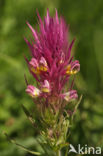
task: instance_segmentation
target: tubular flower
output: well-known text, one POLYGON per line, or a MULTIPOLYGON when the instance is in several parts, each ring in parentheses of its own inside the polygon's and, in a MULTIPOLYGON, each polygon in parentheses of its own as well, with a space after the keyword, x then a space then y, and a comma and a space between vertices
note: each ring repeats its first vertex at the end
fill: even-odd
POLYGON ((71 101, 77 98, 78 98, 77 91, 76 90, 72 90, 63 94, 62 95, 63 98, 67 101, 71 101))
POLYGON ((28 85, 26 90, 27 94, 28 94, 32 97, 35 98, 41 95, 39 94, 41 93, 40 90, 35 87, 31 85, 28 85))
POLYGON ((41 87, 42 92, 50 93, 49 92, 51 91, 49 82, 46 80, 44 80, 44 82, 41 87))
POLYGON ((66 70, 66 74, 71 75, 75 74, 80 70, 80 66, 79 61, 75 61, 73 62, 67 66, 66 70))
POLYGON ((39 64, 39 70, 43 72, 46 72, 48 69, 47 63, 44 57, 41 57, 39 64))
POLYGON ((42 72, 46 72, 48 69, 46 61, 44 57, 41 57, 40 61, 39 62, 34 58, 33 57, 29 63, 30 66, 30 70, 34 73, 38 75, 42 72))
POLYGON ((34 58, 32 58, 30 62, 29 61, 30 69, 31 71, 36 74, 40 74, 39 66, 37 60, 34 58))
MULTIPOLYGON (((52 105, 52 103, 56 105, 57 100, 58 102, 58 110, 60 107, 59 103, 61 100, 61 98, 59 99, 60 95, 63 94, 65 95, 63 99, 62 100, 66 100, 68 101, 71 99, 76 99, 77 97, 77 93, 72 91, 67 92, 69 91, 67 90, 72 90, 72 87, 67 85, 67 89, 66 93, 62 93, 64 92, 63 88, 66 84, 68 81, 70 76, 77 73, 80 69, 80 66, 79 61, 73 61, 73 57, 71 55, 71 50, 74 43, 74 39, 70 44, 68 41, 68 28, 63 18, 62 17, 58 18, 58 16, 57 9, 54 17, 49 16, 49 10, 47 10, 47 14, 43 22, 39 14, 40 13, 37 13, 39 21, 39 26, 40 30, 38 33, 27 21, 27 24, 31 30, 33 37, 33 39, 31 43, 26 39, 25 40, 27 44, 28 45, 32 55, 32 58, 30 62, 28 60, 27 62, 32 75, 38 82, 38 87, 40 91, 37 90, 37 97, 42 91, 42 96, 44 97, 46 102, 45 101, 44 105, 52 105), (73 93, 73 94, 70 93, 74 92, 73 93), (47 94, 46 96, 44 95, 47 94), (54 103, 53 101, 54 98, 54 103)), ((35 95, 35 92, 32 92, 32 95, 35 95)))

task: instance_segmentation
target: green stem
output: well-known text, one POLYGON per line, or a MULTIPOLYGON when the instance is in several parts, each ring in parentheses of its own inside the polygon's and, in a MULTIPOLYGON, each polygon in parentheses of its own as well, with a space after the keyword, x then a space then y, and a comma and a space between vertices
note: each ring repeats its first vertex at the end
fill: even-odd
POLYGON ((65 156, 68 156, 68 146, 66 150, 65 156))
POLYGON ((61 156, 61 151, 59 151, 61 150, 57 151, 57 156, 61 156))

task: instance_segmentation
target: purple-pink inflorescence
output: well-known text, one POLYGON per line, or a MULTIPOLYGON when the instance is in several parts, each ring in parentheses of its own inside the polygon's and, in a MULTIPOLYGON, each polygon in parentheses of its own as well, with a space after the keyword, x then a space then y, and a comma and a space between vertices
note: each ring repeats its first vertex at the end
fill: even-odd
POLYGON ((74 41, 74 40, 70 43, 68 43, 68 28, 63 18, 62 17, 58 18, 58 14, 56 9, 56 12, 55 17, 50 17, 49 12, 49 10, 47 10, 47 14, 45 18, 44 16, 44 21, 42 21, 38 13, 36 14, 38 15, 40 32, 38 32, 27 22, 28 25, 32 32, 33 38, 33 40, 31 40, 31 44, 26 38, 25 40, 29 47, 31 52, 32 57, 30 61, 26 60, 27 61, 30 72, 36 80, 38 84, 38 88, 35 87, 30 85, 27 86, 26 92, 34 98, 34 100, 38 98, 38 100, 43 99, 42 104, 45 107, 52 105, 55 110, 59 109, 61 107, 61 103, 64 101, 70 101, 77 98, 78 97, 77 92, 76 90, 72 90, 71 86, 67 84, 67 88, 65 91, 64 87, 68 81, 70 77, 71 76, 77 73, 80 69, 80 65, 78 60, 73 61, 73 57, 71 55, 71 51, 74 41))

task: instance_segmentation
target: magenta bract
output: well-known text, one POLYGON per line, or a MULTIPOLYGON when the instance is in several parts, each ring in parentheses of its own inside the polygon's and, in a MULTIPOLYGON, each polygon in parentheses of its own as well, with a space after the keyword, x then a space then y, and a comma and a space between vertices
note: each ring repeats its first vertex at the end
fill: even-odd
MULTIPOLYGON (((67 82, 71 76, 77 73, 80 69, 80 65, 78 60, 73 61, 73 57, 71 55, 71 51, 74 41, 74 39, 70 44, 68 41, 68 27, 62 17, 58 18, 58 16, 57 9, 54 17, 49 16, 49 10, 47 10, 47 14, 43 21, 42 20, 39 15, 39 13, 37 13, 39 21, 39 25, 40 31, 38 32, 27 22, 28 25, 31 30, 33 36, 33 40, 31 40, 31 44, 26 38, 25 40, 28 45, 29 46, 32 57, 30 61, 30 63, 26 58, 28 65, 29 69, 31 73, 37 81, 39 90, 41 91, 42 97, 46 98, 46 103, 48 100, 50 104, 50 99, 55 99, 55 102, 62 98, 62 100, 66 100, 68 101, 72 99, 76 99, 78 96, 76 91, 72 90, 71 86, 67 84, 67 89, 68 90, 64 91, 64 87, 67 82)), ((32 92, 32 87, 28 86, 26 90, 26 92, 33 95, 32 97, 34 97, 34 92, 32 92)))

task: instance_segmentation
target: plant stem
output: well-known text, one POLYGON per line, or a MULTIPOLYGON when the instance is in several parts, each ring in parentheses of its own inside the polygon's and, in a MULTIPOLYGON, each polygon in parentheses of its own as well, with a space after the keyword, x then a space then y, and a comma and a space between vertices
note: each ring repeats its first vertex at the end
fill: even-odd
POLYGON ((68 146, 66 150, 65 156, 68 156, 68 146))
POLYGON ((59 149, 57 152, 57 156, 61 156, 61 151, 59 149))

